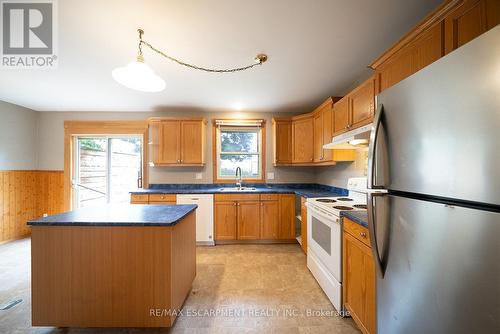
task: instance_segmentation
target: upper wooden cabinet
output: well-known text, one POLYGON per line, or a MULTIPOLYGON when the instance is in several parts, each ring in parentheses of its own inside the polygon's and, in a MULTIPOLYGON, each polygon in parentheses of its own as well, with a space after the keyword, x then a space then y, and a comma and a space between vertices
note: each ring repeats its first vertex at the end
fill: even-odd
POLYGON ((314 152, 313 157, 315 162, 323 163, 332 161, 333 157, 333 151, 329 149, 323 149, 323 145, 331 142, 333 133, 333 104, 341 98, 334 97, 330 97, 317 108, 313 111, 314 127, 314 136, 313 140, 314 152))
POLYGON ((166 119, 156 118, 150 120, 150 124, 152 136, 152 161, 155 166, 200 166, 205 164, 205 137, 206 121, 203 119, 166 119))
POLYGON ((393 46, 369 66, 376 71, 377 87, 377 92, 381 92, 437 60, 457 48, 466 43, 500 23, 500 1, 496 0, 447 0, 393 46))
MULTIPOLYGON (((277 118, 273 119, 274 159, 274 166, 297 164, 302 166, 327 165, 333 165, 339 161, 355 161, 355 150, 339 150, 323 149, 323 145, 331 142, 335 125, 334 104, 342 105, 342 100, 338 97, 330 97, 310 113, 300 115, 290 118, 277 118)), ((349 117, 350 109, 346 106, 346 125, 350 119, 349 117)), ((360 111, 356 119, 364 120, 364 114, 360 111)), ((358 97, 357 100, 356 105, 358 105, 358 97)))
POLYGON ((375 107, 375 77, 371 77, 347 95, 333 105, 333 120, 334 136, 370 123, 373 119, 375 107))
POLYGON ((337 135, 347 131, 350 119, 350 101, 349 96, 345 96, 339 101, 334 104, 333 113, 333 135, 337 135))
POLYGON ((314 154, 313 150, 314 146, 314 120, 312 114, 305 114, 297 117, 293 119, 292 128, 293 144, 293 148, 292 163, 312 163, 314 159, 314 154))
POLYGON ((274 151, 274 165, 285 164, 292 164, 292 142, 292 121, 290 118, 286 119, 281 119, 277 118, 273 120, 273 129, 274 151))
POLYGON ((468 42, 500 23, 500 1, 496 0, 467 0, 463 1, 445 17, 445 53, 448 53, 468 42))

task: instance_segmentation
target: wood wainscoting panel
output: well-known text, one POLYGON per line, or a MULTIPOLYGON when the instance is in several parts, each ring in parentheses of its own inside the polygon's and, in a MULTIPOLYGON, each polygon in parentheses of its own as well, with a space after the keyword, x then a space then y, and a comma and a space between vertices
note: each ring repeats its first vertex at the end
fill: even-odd
POLYGON ((59 213, 64 211, 64 207, 63 171, 35 171, 28 170, 24 171, 0 171, 0 242, 21 238, 30 234, 30 229, 26 224, 27 221, 41 216, 45 213, 50 215, 59 213))

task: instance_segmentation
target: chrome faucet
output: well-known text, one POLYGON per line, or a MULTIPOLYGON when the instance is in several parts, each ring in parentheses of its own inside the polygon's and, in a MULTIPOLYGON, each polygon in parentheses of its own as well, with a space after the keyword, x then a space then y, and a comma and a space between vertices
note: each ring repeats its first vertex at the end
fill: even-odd
POLYGON ((241 191, 242 185, 242 172, 240 167, 237 167, 236 170, 235 174, 236 180, 236 185, 241 191))

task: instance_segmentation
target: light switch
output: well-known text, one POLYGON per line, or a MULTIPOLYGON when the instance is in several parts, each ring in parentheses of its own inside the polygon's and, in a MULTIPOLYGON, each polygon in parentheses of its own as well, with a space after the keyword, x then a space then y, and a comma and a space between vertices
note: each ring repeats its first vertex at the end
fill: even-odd
POLYGON ((196 173, 195 176, 195 178, 199 180, 202 179, 202 173, 196 173))
POLYGON ((268 172, 267 175, 267 179, 270 180, 274 180, 275 176, 274 172, 268 172))

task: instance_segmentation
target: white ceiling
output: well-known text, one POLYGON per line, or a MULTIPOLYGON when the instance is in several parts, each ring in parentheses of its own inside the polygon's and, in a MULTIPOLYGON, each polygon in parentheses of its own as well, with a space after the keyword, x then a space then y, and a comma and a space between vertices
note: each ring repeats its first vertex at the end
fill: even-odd
POLYGON ((171 0, 91 0, 58 0, 59 66, 54 70, 0 70, 0 99, 40 111, 157 111, 173 109, 278 111, 303 111, 313 107, 329 96, 344 94, 355 83, 369 74, 366 66, 439 4, 440 0, 171 0), (149 50, 145 50, 145 60, 167 83, 166 91, 158 93, 143 93, 133 91, 119 85, 111 77, 112 69, 126 64, 135 58, 138 26, 145 30, 145 40, 181 60, 208 67, 229 67, 247 65, 258 52, 269 54, 269 61, 262 66, 249 71, 231 74, 211 74, 185 68, 160 57, 149 50))

